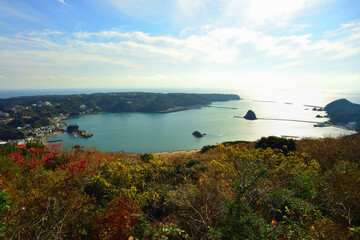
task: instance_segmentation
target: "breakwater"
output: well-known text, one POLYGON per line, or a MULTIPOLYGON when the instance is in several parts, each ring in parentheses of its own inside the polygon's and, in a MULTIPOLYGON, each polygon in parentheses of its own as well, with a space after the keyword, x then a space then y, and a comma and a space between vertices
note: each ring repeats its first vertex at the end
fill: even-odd
MULTIPOLYGON (((285 119, 269 118, 257 118, 257 120, 266 120, 281 121, 287 121, 298 122, 313 123, 319 123, 321 122, 313 121, 304 120, 290 119, 285 119)), ((234 116, 234 118, 243 118, 245 117, 239 116, 234 116)))
POLYGON ((207 106, 205 107, 219 108, 226 109, 230 109, 237 110, 237 108, 233 107, 228 107, 214 106, 207 106))

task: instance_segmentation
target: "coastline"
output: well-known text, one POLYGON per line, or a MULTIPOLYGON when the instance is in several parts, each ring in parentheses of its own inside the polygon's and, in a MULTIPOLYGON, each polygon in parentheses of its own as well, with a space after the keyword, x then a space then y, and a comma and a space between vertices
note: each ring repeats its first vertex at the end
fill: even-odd
POLYGON ((177 150, 171 151, 155 152, 150 152, 150 153, 158 156, 165 155, 173 155, 177 154, 192 153, 196 153, 200 151, 202 149, 192 149, 188 150, 177 150))
POLYGON ((356 133, 356 130, 352 129, 350 129, 347 127, 343 125, 339 124, 330 124, 330 127, 333 127, 349 131, 355 131, 356 133))
POLYGON ((45 136, 41 141, 45 146, 46 144, 46 146, 50 144, 47 140, 48 140, 48 138, 58 135, 62 134, 63 133, 65 132, 63 131, 57 131, 50 133, 45 136))

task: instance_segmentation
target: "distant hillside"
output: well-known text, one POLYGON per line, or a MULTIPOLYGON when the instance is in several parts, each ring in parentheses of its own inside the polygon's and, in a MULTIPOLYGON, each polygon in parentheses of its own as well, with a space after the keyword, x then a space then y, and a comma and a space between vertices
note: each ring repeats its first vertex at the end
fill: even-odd
POLYGON ((83 114, 88 114, 102 112, 167 112, 183 110, 198 106, 207 105, 212 102, 219 101, 240 100, 239 95, 229 94, 195 94, 173 93, 166 94, 158 93, 130 92, 122 92, 120 93, 101 93, 87 94, 65 95, 53 95, 31 96, 0 99, 0 110, 7 114, 7 117, 20 119, 26 123, 33 124, 29 121, 38 118, 49 118, 63 114, 71 117, 83 114), (27 119, 22 118, 26 115, 27 119))
POLYGON ((360 105, 358 104, 353 103, 345 99, 340 99, 332 102, 326 105, 324 109, 328 114, 330 116, 331 122, 335 123, 336 124, 344 124, 350 122, 359 122, 360 120, 360 105))

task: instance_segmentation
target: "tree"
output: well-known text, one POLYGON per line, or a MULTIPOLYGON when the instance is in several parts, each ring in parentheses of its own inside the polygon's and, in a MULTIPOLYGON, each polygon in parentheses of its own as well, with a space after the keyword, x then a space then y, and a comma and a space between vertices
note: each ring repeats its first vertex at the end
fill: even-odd
POLYGON ((260 148, 265 149, 269 147, 273 149, 277 149, 282 150, 283 153, 286 154, 290 151, 294 151, 295 149, 295 141, 292 139, 281 138, 279 137, 274 136, 271 136, 267 137, 263 137, 255 143, 255 148, 260 148))
POLYGON ((77 132, 79 130, 79 126, 77 125, 69 125, 67 128, 67 132, 70 133, 77 132))

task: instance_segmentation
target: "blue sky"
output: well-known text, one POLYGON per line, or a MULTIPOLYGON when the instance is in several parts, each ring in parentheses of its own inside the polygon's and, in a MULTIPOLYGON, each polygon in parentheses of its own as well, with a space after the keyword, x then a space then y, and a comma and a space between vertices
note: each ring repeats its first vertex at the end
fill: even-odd
POLYGON ((311 88, 360 90, 360 1, 355 0, 198 0, 21 0, 0 0, 0 89, 51 88, 256 88, 311 88))

